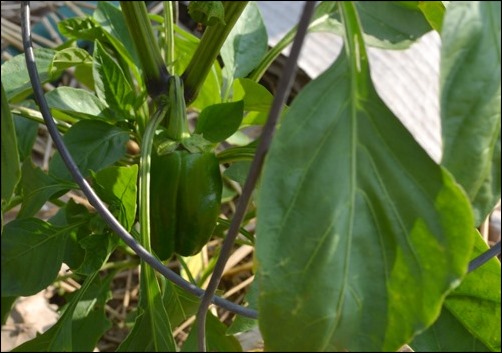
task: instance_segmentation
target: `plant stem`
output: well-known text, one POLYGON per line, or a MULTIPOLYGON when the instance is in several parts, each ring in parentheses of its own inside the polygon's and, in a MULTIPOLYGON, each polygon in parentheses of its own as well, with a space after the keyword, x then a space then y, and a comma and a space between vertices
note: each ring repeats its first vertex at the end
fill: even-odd
POLYGON ((173 72, 174 55, 175 51, 174 36, 174 28, 173 5, 173 1, 164 1, 164 32, 166 48, 165 49, 166 60, 168 72, 173 72))
POLYGON ((127 26, 132 37, 139 57, 143 72, 148 93, 152 98, 164 93, 167 89, 167 82, 169 74, 162 58, 148 15, 145 3, 138 1, 121 1, 120 3, 127 26))
POLYGON ((196 99, 201 87, 218 55, 223 44, 249 1, 223 1, 225 13, 225 25, 219 24, 207 27, 195 52, 190 62, 182 76, 185 84, 185 98, 187 106, 196 99))

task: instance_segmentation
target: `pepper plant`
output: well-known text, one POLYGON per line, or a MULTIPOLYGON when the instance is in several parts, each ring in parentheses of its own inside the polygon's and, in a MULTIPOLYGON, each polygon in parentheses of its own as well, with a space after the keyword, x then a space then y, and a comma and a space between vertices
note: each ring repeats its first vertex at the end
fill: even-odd
POLYGON ((14 351, 90 351, 109 328, 104 309, 112 279, 125 268, 141 265, 139 303, 128 334, 117 351, 243 350, 234 335, 258 326, 267 351, 395 351, 406 343, 416 351, 500 351, 500 262, 494 257, 479 267, 470 261, 488 249, 477 229, 500 199, 500 2, 320 2, 309 17, 307 3, 302 21, 273 48, 267 49, 267 35, 256 2, 190 2, 189 14, 205 28, 200 39, 175 24, 172 2, 165 2, 162 15, 149 15, 143 2, 99 3, 92 16, 65 19, 57 25, 66 42, 56 49, 33 50, 40 82, 53 82, 70 68, 80 87, 59 86, 39 97, 32 72, 29 78, 24 55, 16 56, 2 65, 2 321, 17 297, 31 295, 61 280, 60 269, 64 262, 81 286, 62 308, 60 320, 48 331, 19 346, 14 351), (440 91, 443 155, 440 165, 433 161, 380 98, 371 79, 366 47, 373 45, 391 50, 405 48, 431 30, 441 34, 440 91), (275 98, 259 81, 283 49, 295 40, 288 68, 293 69, 306 25, 310 31, 332 31, 343 36, 343 49, 326 71, 303 88, 288 107, 282 102, 288 91, 288 71, 275 98), (254 245, 254 279, 241 306, 213 296, 235 237, 238 245, 254 245), (74 168, 63 147, 51 158, 47 172, 34 165, 30 157, 32 124, 54 124, 78 168, 74 168), (200 289, 213 267, 199 278, 185 265, 182 271, 190 284, 164 266, 176 258, 182 266, 214 239, 224 237, 223 248, 213 250, 214 273, 205 293, 200 289), (230 328, 206 309, 210 301, 237 313, 230 328), (184 343, 174 340, 173 329, 197 313, 197 321, 184 343), (46 221, 35 216, 47 201, 58 207, 58 213, 46 221), (94 209, 64 197, 70 190, 83 191, 94 209), (45 97, 54 120, 43 120, 31 94, 42 107, 45 97), (3 214, 20 205, 16 220, 3 224, 3 214), (255 139, 244 133, 249 126, 263 127, 263 134, 255 139), (279 119, 277 133, 268 147, 275 119, 279 119), (90 52, 78 46, 83 40, 93 44, 90 52), (106 206, 102 206, 88 189, 89 184, 106 206), (120 261, 121 254, 132 254, 133 261, 120 261), (237 199, 236 212, 228 205, 237 199), (197 118, 188 120, 187 111, 197 118))

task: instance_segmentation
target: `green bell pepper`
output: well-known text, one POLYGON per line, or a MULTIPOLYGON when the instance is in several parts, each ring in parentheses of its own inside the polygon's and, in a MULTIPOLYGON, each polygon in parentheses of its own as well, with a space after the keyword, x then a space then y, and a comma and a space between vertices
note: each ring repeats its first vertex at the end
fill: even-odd
POLYGON ((218 160, 213 151, 188 151, 183 146, 183 142, 190 138, 188 131, 185 105, 181 80, 176 76, 170 81, 169 94, 169 101, 170 107, 167 114, 165 132, 169 139, 177 143, 177 149, 172 152, 160 155, 156 150, 152 151, 151 160, 150 192, 151 244, 153 250, 161 260, 166 260, 174 253, 184 256, 190 256, 198 253, 210 238, 215 227, 221 204, 222 180, 218 160))

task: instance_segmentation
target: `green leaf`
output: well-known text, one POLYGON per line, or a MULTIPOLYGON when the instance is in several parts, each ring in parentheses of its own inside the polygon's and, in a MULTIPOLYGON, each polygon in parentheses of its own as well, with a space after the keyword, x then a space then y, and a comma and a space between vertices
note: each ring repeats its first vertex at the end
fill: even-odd
POLYGON ((73 47, 69 47, 56 52, 52 60, 49 70, 49 72, 54 73, 60 72, 69 68, 77 66, 84 66, 88 68, 90 74, 91 70, 93 61, 92 57, 86 50, 79 48, 73 47))
POLYGON ((135 222, 136 212, 137 181, 138 171, 138 165, 133 165, 126 167, 108 167, 95 174, 94 179, 96 183, 94 188, 103 201, 107 203, 111 212, 115 215, 121 224, 129 231, 135 222))
POLYGON ((120 114, 116 115, 112 113, 112 112, 104 102, 99 99, 92 93, 86 90, 70 87, 59 87, 46 93, 45 97, 50 108, 58 110, 78 119, 82 119, 82 115, 87 118, 94 118, 98 117, 111 122, 118 120, 122 120, 120 114))
POLYGON ((242 99, 244 103, 244 111, 253 111, 267 113, 269 112, 273 99, 273 95, 263 86, 257 83, 252 80, 246 78, 242 78, 234 81, 234 101, 240 100, 242 99))
POLYGON ((424 16, 429 23, 432 28, 439 32, 441 32, 444 17, 445 13, 445 6, 442 1, 418 1, 418 7, 422 12, 424 16))
POLYGON ((15 220, 5 225, 1 239, 1 284, 2 296, 26 296, 34 294, 45 288, 54 281, 61 267, 68 228, 60 228, 38 219, 32 218, 15 220))
POLYGON ((15 114, 14 115, 14 123, 16 132, 20 161, 25 162, 26 158, 30 157, 38 132, 38 123, 15 114))
POLYGON ((235 102, 216 104, 206 107, 201 113, 198 119, 195 131, 198 134, 202 134, 204 138, 212 142, 218 142, 223 141, 229 137, 237 131, 241 123, 243 116, 243 100, 235 102))
MULTIPOLYGON (((206 79, 203 84, 200 92, 195 101, 190 104, 190 107, 195 109, 202 110, 207 106, 221 102, 221 94, 220 90, 221 84, 221 69, 217 61, 215 61, 206 79)), ((189 64, 191 58, 195 52, 200 41, 199 39, 176 26, 175 27, 176 33, 180 35, 175 35, 175 51, 174 72, 181 75, 189 64)))
POLYGON ((501 27, 500 2, 463 2, 450 4, 443 25, 442 38, 440 80, 441 94, 441 118, 444 154, 441 163, 451 172, 466 191, 473 205, 476 225, 481 224, 500 198, 501 182, 500 174, 501 82, 501 44, 500 35, 501 27))
MULTIPOLYGON (((227 335, 250 331, 258 325, 258 321, 241 315, 236 315, 236 318, 228 329, 226 333, 227 335)), ((258 304, 258 297, 259 293, 258 288, 258 281, 253 281, 249 289, 249 291, 246 295, 245 299, 248 303, 248 307, 257 310, 258 304)))
MULTIPOLYGON (((422 12, 418 7, 418 3, 411 6, 403 6, 400 2, 394 1, 357 1, 356 5, 362 27, 364 31, 364 41, 369 46, 386 49, 406 49, 425 33, 429 32, 432 28, 422 12)), ((326 1, 322 1, 318 6, 314 17, 309 28, 309 32, 330 32, 343 35, 344 31, 343 26, 341 22, 339 13, 332 2, 326 1)))
POLYGON ((93 15, 94 18, 104 31, 107 38, 113 45, 118 52, 130 64, 134 64, 130 67, 135 69, 136 65, 133 63, 138 63, 139 59, 137 56, 133 42, 123 16, 122 12, 119 8, 108 2, 97 2, 97 8, 93 15))
POLYGON ((415 352, 490 352, 490 350, 472 335, 455 317, 446 307, 443 307, 440 317, 433 326, 432 326, 413 340, 409 345, 415 352))
POLYGON ((150 352, 154 351, 158 352, 162 351, 175 352, 176 350, 171 328, 170 320, 164 307, 159 286, 152 268, 144 264, 141 268, 142 274, 140 288, 141 290, 138 314, 135 321, 134 326, 127 337, 116 350, 119 352, 150 352))
MULTIPOLYGON (((410 345, 415 351, 439 352, 443 351, 458 352, 476 352, 501 351, 501 339, 500 335, 501 329, 501 282, 500 261, 494 258, 487 263, 467 275, 459 287, 454 290, 447 298, 440 317, 428 330, 416 337, 410 345)), ((475 238, 475 245, 472 259, 489 249, 476 230, 472 234, 475 238)))
MULTIPOLYGON (((129 131, 97 120, 84 120, 75 124, 68 130, 63 139, 65 144, 83 175, 88 176, 89 170, 98 171, 114 163, 124 156, 126 151, 126 143, 129 139, 129 131)), ((73 180, 63 161, 59 153, 57 153, 50 162, 49 170, 51 175, 64 180, 73 180)))
POLYGON ((72 352, 89 352, 94 350, 98 341, 103 335, 112 325, 110 319, 107 318, 105 312, 105 304, 111 298, 110 285, 113 278, 116 273, 112 271, 106 278, 102 279, 98 276, 96 278, 82 296, 75 307, 73 314, 71 326, 72 328, 72 352))
POLYGON ((162 299, 168 315, 170 322, 173 327, 177 327, 185 320, 196 314, 200 301, 197 297, 191 294, 175 285, 171 281, 163 279, 163 285, 164 287, 162 299))
MULTIPOLYGON (((211 352, 242 352, 242 348, 238 340, 234 336, 226 334, 227 328, 219 319, 209 312, 208 311, 206 323, 206 338, 207 350, 211 352)), ((191 331, 180 352, 194 352, 198 350, 197 341, 197 329, 195 324, 191 331)))
MULTIPOLYGON (((11 103, 20 101, 32 93, 32 87, 26 67, 25 57, 24 53, 18 55, 4 63, 1 67, 1 81, 4 87, 8 99, 11 103)), ((53 80, 58 76, 50 71, 52 60, 56 52, 51 49, 37 48, 39 49, 34 49, 34 53, 37 66, 37 70, 42 84, 53 80)))
POLYGON ((268 38, 261 14, 256 2, 249 2, 231 31, 221 49, 221 56, 225 65, 224 70, 227 74, 228 80, 244 77, 250 73, 256 66, 267 50, 268 38))
POLYGON ((38 212, 45 202, 56 196, 76 187, 76 185, 70 182, 61 181, 54 177, 45 173, 39 168, 34 165, 30 158, 25 160, 22 167, 22 174, 21 183, 23 198, 23 202, 17 218, 24 218, 33 216, 38 212))
POLYGON ((353 3, 340 2, 347 28, 346 47, 332 67, 302 90, 292 104, 273 142, 265 164, 258 196, 257 233, 256 247, 258 268, 260 328, 265 342, 265 350, 326 351, 394 351, 434 322, 439 315, 444 298, 465 274, 471 251, 473 221, 469 203, 461 189, 449 174, 432 160, 378 96, 371 80, 366 53, 353 3))
POLYGON ((228 178, 237 182, 242 186, 243 186, 248 176, 250 167, 251 167, 251 162, 249 161, 243 161, 239 162, 236 162, 231 165, 224 171, 223 175, 228 178))
POLYGON ((91 17, 76 17, 62 20, 58 22, 58 29, 61 34, 71 39, 75 39, 86 40, 94 42, 96 40, 102 41, 106 39, 104 32, 97 22, 91 17))
POLYGON ((223 5, 221 1, 190 1, 188 8, 188 12, 191 18, 196 22, 201 23, 205 25, 210 26, 217 24, 225 25, 224 14, 224 9, 223 5))
POLYGON ((109 256, 118 244, 119 239, 111 233, 107 232, 107 233, 96 234, 96 233, 88 235, 79 241, 79 245, 85 250, 85 256, 80 266, 74 270, 75 272, 80 274, 87 275, 99 270, 107 260, 109 256))
POLYGON ((5 325, 6 321, 8 318, 11 311, 12 307, 17 299, 19 297, 15 296, 11 296, 7 297, 8 296, 3 297, 2 295, 0 304, 1 312, 1 326, 5 325))
POLYGON ((10 201, 20 177, 20 169, 18 148, 15 129, 4 87, 2 82, 1 89, 1 200, 2 206, 10 201))
POLYGON ((88 289, 90 285, 96 277, 97 272, 88 277, 80 289, 73 298, 67 308, 58 322, 42 335, 38 335, 33 339, 15 348, 12 352, 41 352, 45 351, 50 352, 66 352, 73 351, 72 317, 77 305, 88 289))
POLYGON ((131 119, 130 111, 133 107, 134 93, 122 69, 112 58, 98 41, 96 41, 94 56, 95 64, 93 68, 93 77, 94 77, 96 93, 101 101, 106 103, 115 114, 115 120, 131 119))

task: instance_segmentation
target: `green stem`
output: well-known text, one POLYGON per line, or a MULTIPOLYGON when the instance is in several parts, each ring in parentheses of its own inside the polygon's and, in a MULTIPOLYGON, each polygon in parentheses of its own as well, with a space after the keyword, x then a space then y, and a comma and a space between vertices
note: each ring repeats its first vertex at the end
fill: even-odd
POLYGON ((185 98, 187 105, 195 100, 213 64, 217 57, 224 42, 249 1, 224 1, 225 21, 225 25, 219 24, 207 27, 195 52, 190 62, 182 76, 185 83, 185 98))
POLYGON ((240 161, 252 161, 254 157, 256 151, 256 147, 233 147, 235 148, 230 148, 223 151, 217 154, 218 159, 220 164, 230 163, 240 161))
POLYGON ((120 1, 121 8, 127 25, 134 42, 135 47, 139 57, 143 72, 148 93, 151 97, 155 97, 163 93, 167 90, 167 81, 169 74, 161 56, 159 47, 155 38, 146 7, 145 3, 141 1, 120 1))
POLYGON ((168 71, 172 73, 174 68, 173 63, 174 65, 174 54, 175 50, 174 37, 174 28, 173 5, 173 1, 164 1, 164 30, 166 49, 165 47, 166 59, 168 71))
MULTIPOLYGON (((45 124, 42 115, 39 111, 25 107, 21 106, 14 105, 10 107, 12 113, 41 124, 45 124)), ((79 121, 78 119, 72 118, 66 115, 65 115, 64 119, 55 120, 57 127, 60 132, 66 132, 69 128, 69 126, 62 123, 67 123, 72 125, 79 121)))
POLYGON ((293 42, 295 36, 297 31, 297 27, 295 26, 288 32, 286 34, 275 46, 271 48, 265 56, 260 63, 253 71, 248 78, 256 82, 258 82, 262 77, 276 58, 278 57, 285 48, 293 42))
MULTIPOLYGON (((150 170, 151 156, 154 134, 159 124, 166 115, 169 108, 169 103, 165 96, 159 96, 159 105, 156 112, 147 124, 141 145, 140 168, 139 174, 140 178, 139 187, 139 205, 140 237, 140 241, 143 247, 149 252, 151 252, 150 235, 150 170)), ((147 308, 153 304, 154 299, 150 293, 155 293, 150 290, 151 286, 154 286, 156 281, 154 270, 148 264, 142 260, 141 263, 141 271, 142 275, 141 282, 141 286, 140 307, 147 308)))
MULTIPOLYGON (((297 26, 294 26, 291 30, 287 32, 284 36, 276 45, 271 48, 259 64, 253 71, 248 78, 256 82, 258 82, 262 77, 271 65, 286 47, 288 47, 293 41, 297 31, 297 26)), ((324 4, 321 3, 316 6, 316 11, 321 11, 313 16, 312 21, 309 25, 308 30, 310 30, 315 27, 318 26, 324 22, 329 18, 329 14, 325 12, 325 8, 323 9, 320 7, 324 4)))

